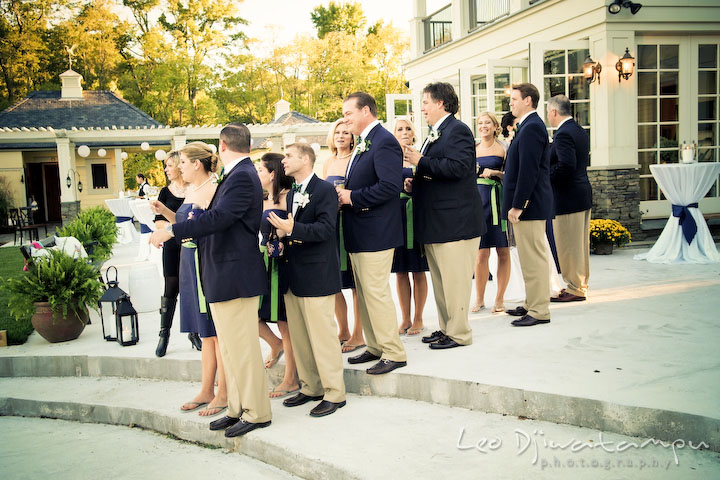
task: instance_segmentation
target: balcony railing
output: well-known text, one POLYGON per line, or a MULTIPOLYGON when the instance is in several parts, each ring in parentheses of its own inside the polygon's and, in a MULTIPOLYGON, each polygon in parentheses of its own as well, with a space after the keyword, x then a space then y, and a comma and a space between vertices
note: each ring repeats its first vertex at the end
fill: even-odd
POLYGON ((470 3, 470 20, 471 30, 486 24, 490 23, 499 18, 508 15, 510 10, 510 0, 472 0, 470 3))
POLYGON ((429 16, 424 20, 425 40, 425 52, 431 50, 452 40, 451 31, 452 26, 450 4, 429 16))

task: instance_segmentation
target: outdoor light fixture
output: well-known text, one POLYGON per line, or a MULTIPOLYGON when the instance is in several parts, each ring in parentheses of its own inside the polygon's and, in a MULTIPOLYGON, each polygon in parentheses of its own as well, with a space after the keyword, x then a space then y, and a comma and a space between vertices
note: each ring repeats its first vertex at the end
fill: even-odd
POLYGON ((622 77, 627 80, 633 74, 635 62, 633 61, 636 59, 629 54, 629 50, 630 49, 626 48, 626 52, 618 61, 615 65, 616 69, 619 73, 618 81, 620 82, 622 77))
POLYGON ((600 83, 600 74, 602 67, 600 63, 593 61, 590 55, 588 55, 585 60, 583 64, 583 71, 584 77, 587 81, 588 84, 593 83, 596 77, 599 85, 600 83))
POLYGON ((84 158, 88 156, 90 153, 90 148, 86 145, 82 145, 78 147, 77 151, 80 156, 84 158))
POLYGON ((106 278, 107 288, 105 292, 98 302, 101 318, 103 334, 104 339, 108 341, 117 341, 121 346, 135 345, 139 340, 138 315, 131 302, 128 294, 119 288, 117 268, 113 266, 109 266, 106 272, 106 278), (114 280, 108 279, 112 268, 115 272, 114 280), (107 333, 105 323, 108 320, 107 333))
POLYGON ((510 97, 512 92, 512 89, 510 85, 506 85, 504 88, 504 93, 505 97, 510 97))
POLYGON ((608 7, 609 13, 614 14, 618 14, 622 8, 628 8, 631 12, 632 15, 634 15, 642 8, 642 4, 633 2, 628 0, 614 0, 608 7))
POLYGON ((73 179, 77 180, 77 188, 80 193, 83 189, 83 185, 80 179, 79 173, 77 172, 73 169, 69 169, 68 174, 66 178, 66 184, 68 188, 71 188, 73 179), (72 178, 70 175, 72 172, 72 178))
POLYGON ((105 157, 107 152, 106 151, 105 149, 101 148, 97 151, 99 157, 105 157))

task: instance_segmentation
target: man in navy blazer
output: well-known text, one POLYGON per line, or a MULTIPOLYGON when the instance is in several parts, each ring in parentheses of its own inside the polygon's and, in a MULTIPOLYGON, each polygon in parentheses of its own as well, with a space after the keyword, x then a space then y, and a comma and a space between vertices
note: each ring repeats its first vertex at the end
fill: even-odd
POLYGON ((360 355, 347 359, 354 364, 379 360, 376 365, 366 370, 370 374, 383 374, 406 365, 406 352, 399 338, 396 313, 390 290, 389 281, 394 249, 404 243, 399 195, 402 185, 402 149, 394 136, 382 127, 377 119, 377 107, 373 97, 363 92, 357 92, 348 96, 343 103, 343 113, 346 125, 353 134, 359 136, 345 176, 344 188, 337 188, 338 200, 342 207, 344 242, 351 259, 358 297, 361 318, 366 338, 367 350, 360 355))
POLYGON ((258 339, 258 313, 259 296, 268 293, 266 272, 263 259, 258 247, 258 237, 262 212, 262 190, 256 170, 250 158, 250 132, 244 124, 232 123, 222 128, 219 139, 219 156, 224 166, 223 172, 218 180, 219 185, 207 212, 195 218, 170 226, 167 231, 154 231, 151 240, 156 245, 167 240, 173 235, 180 239, 195 238, 198 244, 202 285, 215 325, 227 380, 228 415, 210 423, 210 430, 225 430, 225 437, 241 436, 254 429, 268 426, 272 420, 266 376, 258 339))
POLYGON ((583 301, 587 299, 590 270, 589 253, 590 248, 589 230, 592 202, 592 189, 587 174, 587 168, 589 164, 589 139, 586 131, 572 118, 570 100, 564 95, 557 95, 548 100, 548 122, 556 129, 550 149, 550 179, 553 191, 555 215, 553 227, 561 272, 568 287, 557 297, 550 298, 554 302, 583 301))
POLYGON ((295 407, 314 400, 323 400, 309 412, 311 416, 320 417, 331 414, 346 404, 341 347, 337 337, 334 316, 335 295, 341 289, 339 260, 336 241, 337 195, 332 185, 318 178, 313 172, 315 153, 307 143, 296 143, 286 147, 286 155, 283 164, 286 175, 294 177, 297 184, 287 196, 288 219, 282 219, 273 212, 269 213, 269 222, 281 232, 285 244, 281 275, 285 275, 288 280, 288 288, 284 296, 291 338, 301 387, 299 393, 283 402, 286 407, 295 407))
POLYGON ((512 114, 518 119, 518 129, 507 152, 503 182, 503 217, 509 220, 516 242, 526 293, 526 299, 523 305, 507 311, 508 314, 522 317, 511 322, 515 326, 531 326, 550 322, 550 270, 545 225, 552 212, 552 194, 549 177, 548 136, 545 125, 536 112, 540 94, 534 84, 524 83, 512 86, 510 105, 512 114))
POLYGON ((473 272, 481 235, 486 232, 482 203, 476 184, 476 166, 474 137, 469 127, 454 117, 458 110, 458 97, 449 83, 430 83, 423 91, 422 111, 431 130, 419 152, 411 147, 405 149, 405 158, 416 167, 414 178, 406 181, 412 190, 414 204, 415 232, 425 249, 438 311, 440 330, 422 338, 433 349, 445 349, 472 344, 472 332, 468 318, 473 272))

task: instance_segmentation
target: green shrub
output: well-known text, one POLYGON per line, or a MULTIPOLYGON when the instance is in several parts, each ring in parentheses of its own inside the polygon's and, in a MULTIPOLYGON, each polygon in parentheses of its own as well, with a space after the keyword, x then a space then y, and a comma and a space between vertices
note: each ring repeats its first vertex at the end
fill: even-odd
POLYGON ((27 272, 19 278, 11 278, 2 280, 2 286, 9 294, 8 304, 11 313, 18 321, 33 314, 35 310, 34 302, 48 302, 54 315, 67 316, 68 308, 74 311, 80 316, 88 306, 97 310, 97 304, 103 293, 102 285, 98 278, 99 273, 97 269, 83 259, 75 259, 61 251, 55 250, 47 250, 49 257, 35 257, 27 272))
POLYGON ((11 190, 10 183, 6 177, 0 175, 0 221, 3 225, 7 225, 7 221, 8 217, 9 209, 13 207, 13 199, 11 190))
MULTIPOLYGON (((17 345, 25 343, 28 337, 33 331, 33 327, 31 323, 31 315, 27 315, 19 319, 14 318, 10 313, 8 305, 10 298, 10 292, 6 289, 2 288, 0 291, 0 330, 7 330, 8 345, 17 345)), ((7 247, 9 248, 0 248, 0 279, 18 278, 22 278, 24 274, 23 270, 24 258, 18 248, 7 247)))
POLYGON ((77 238, 81 243, 86 244, 97 242, 92 255, 89 255, 93 261, 101 261, 110 258, 113 245, 116 241, 117 233, 117 227, 115 223, 115 216, 103 207, 98 206, 81 211, 76 219, 70 222, 63 227, 57 230, 57 235, 63 237, 71 236, 77 238))

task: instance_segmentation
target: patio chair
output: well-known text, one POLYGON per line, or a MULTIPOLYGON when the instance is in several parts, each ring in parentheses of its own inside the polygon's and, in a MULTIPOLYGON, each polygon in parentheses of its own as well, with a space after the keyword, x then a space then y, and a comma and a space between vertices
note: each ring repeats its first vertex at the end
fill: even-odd
POLYGON ((38 225, 34 225, 28 224, 25 216, 20 211, 18 208, 11 208, 9 211, 10 221, 14 231, 14 239, 13 244, 17 244, 18 234, 20 239, 20 245, 22 245, 26 231, 30 241, 34 240, 39 241, 38 225))

